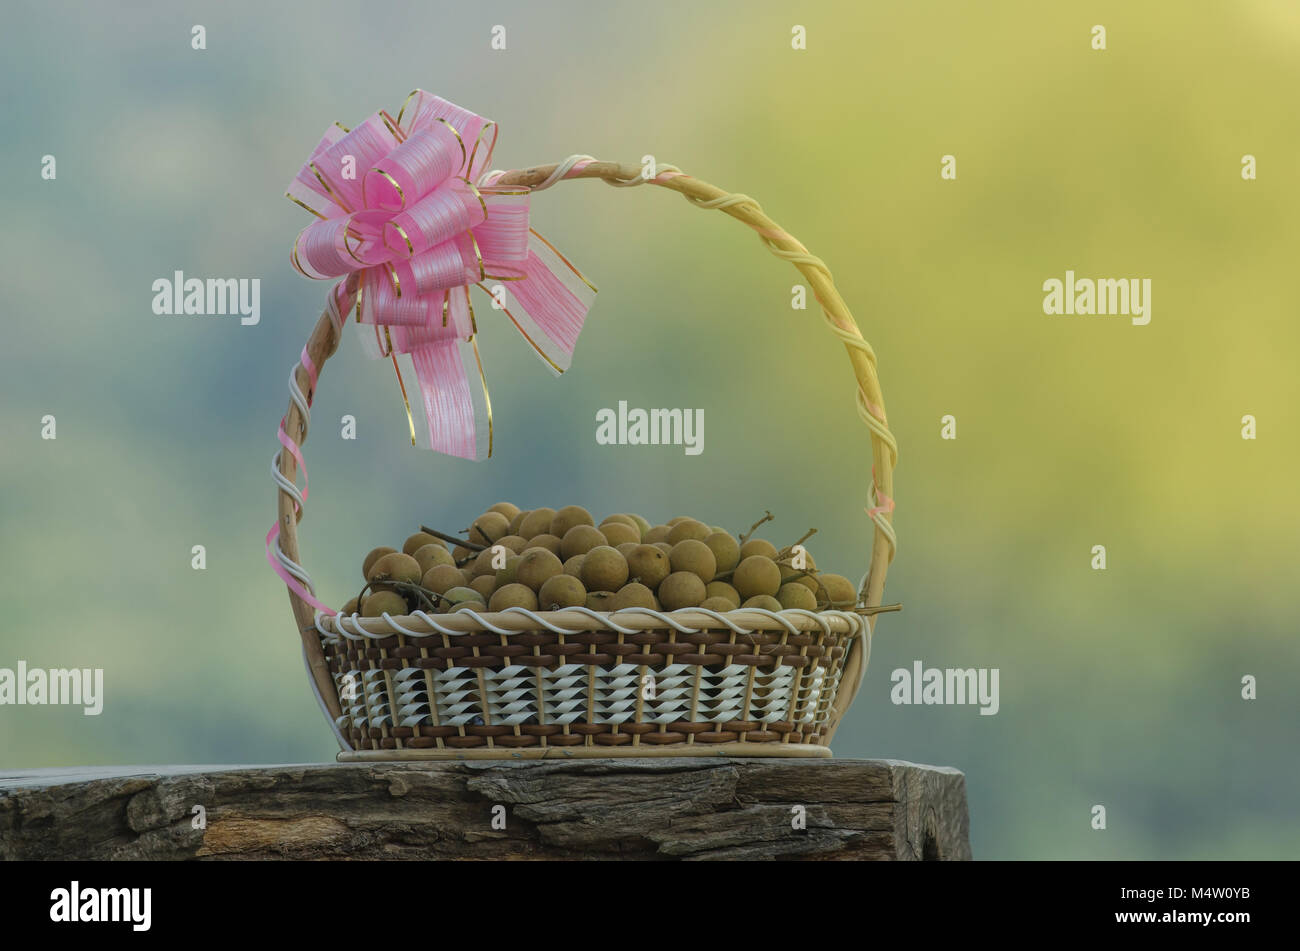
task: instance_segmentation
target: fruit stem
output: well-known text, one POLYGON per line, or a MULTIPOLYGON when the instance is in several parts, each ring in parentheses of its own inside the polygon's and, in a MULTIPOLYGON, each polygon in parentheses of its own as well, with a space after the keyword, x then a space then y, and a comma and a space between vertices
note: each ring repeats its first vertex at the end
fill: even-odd
POLYGON ((435 530, 421 524, 421 530, 431 535, 444 541, 452 543, 473 551, 482 551, 487 547, 462 538, 435 530))
POLYGON ((770 512, 765 510, 765 516, 753 524, 748 531, 740 536, 740 543, 743 544, 749 540, 749 539, 758 528, 760 526, 766 522, 774 519, 774 517, 770 512))
POLYGON ((817 528, 810 528, 802 537, 792 544, 781 550, 777 555, 775 559, 778 563, 784 558, 789 557, 793 552, 793 548, 800 545, 817 532, 817 528))

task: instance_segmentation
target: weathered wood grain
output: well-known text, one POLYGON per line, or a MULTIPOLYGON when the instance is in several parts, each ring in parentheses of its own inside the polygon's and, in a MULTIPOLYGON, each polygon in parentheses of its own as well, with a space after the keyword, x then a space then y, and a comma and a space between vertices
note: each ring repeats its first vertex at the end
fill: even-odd
POLYGON ((885 760, 719 758, 322 764, 277 766, 133 767, 0 773, 0 859, 432 859, 811 860, 970 859, 964 775, 957 770, 885 760), (805 828, 794 828, 795 807, 804 807, 805 828))

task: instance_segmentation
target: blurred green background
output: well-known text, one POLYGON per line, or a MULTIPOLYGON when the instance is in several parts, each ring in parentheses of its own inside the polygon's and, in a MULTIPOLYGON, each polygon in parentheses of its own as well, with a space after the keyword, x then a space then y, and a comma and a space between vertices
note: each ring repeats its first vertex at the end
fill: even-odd
MULTIPOLYGON (((974 852, 980 858, 1291 858, 1300 853, 1297 661, 1297 269, 1300 8, 1286 0, 1181 4, 1051 3, 383 4, 317 3, 14 4, 4 29, 3 262, 6 333, 0 356, 0 665, 104 667, 105 710, 0 707, 0 768, 119 763, 287 762, 331 759, 336 747, 309 691, 284 590, 262 557, 276 497, 268 472, 290 369, 327 292, 291 271, 287 251, 307 216, 281 195, 328 123, 351 125, 420 86, 501 122, 495 168, 525 167, 579 152, 636 163, 647 153, 730 190, 745 192, 828 263, 878 357, 890 421, 902 448, 896 483, 899 549, 885 592, 906 610, 880 619, 864 689, 836 738, 836 753, 958 766, 967 774, 974 852), (1070 269, 1091 277, 1150 277, 1152 323, 1044 316, 1041 283, 1070 269), (262 322, 154 316, 150 283, 179 269, 188 276, 261 278, 262 322), (891 705, 889 672, 913 664, 1001 669, 1001 710, 891 705), (1090 570, 1092 545, 1107 545, 1109 569, 1090 570), (1108 830, 1090 829, 1091 805, 1107 806, 1108 830), (939 179, 942 155, 957 156, 957 181, 939 179), (1244 674, 1259 677, 1258 700, 1240 699, 1244 674), (939 439, 942 415, 957 417, 958 439, 939 439), (207 27, 207 50, 190 49, 191 25, 207 27), (1258 181, 1240 178, 1245 153, 1258 157, 1258 181), (57 180, 40 179, 42 155, 57 156, 57 180), (1240 438, 1242 415, 1258 418, 1258 440, 1240 438), (45 413, 57 416, 57 441, 39 438, 45 413), (807 27, 807 51, 791 50, 792 25, 807 27), (1092 25, 1106 26, 1108 50, 1091 50, 1092 25), (194 544, 207 546, 207 570, 190 569, 194 544), (495 24, 506 26, 507 50, 488 48, 495 24)), ((553 379, 514 331, 481 307, 481 341, 495 414, 496 456, 478 465, 410 449, 392 372, 365 359, 351 334, 324 373, 306 456, 313 480, 301 541, 319 592, 336 605, 355 592, 363 552, 400 541, 422 521, 455 529, 495 500, 640 512, 655 521, 688 512, 739 530, 770 508, 777 542, 820 528, 810 546, 821 566, 859 578, 868 561, 870 453, 847 360, 814 311, 790 310, 795 271, 770 256, 746 228, 661 190, 573 181, 536 197, 533 222, 602 288, 569 374, 553 379), (595 445, 594 413, 623 399, 639 407, 704 407, 706 451, 595 445), (338 438, 343 413, 358 417, 357 441, 338 438)))

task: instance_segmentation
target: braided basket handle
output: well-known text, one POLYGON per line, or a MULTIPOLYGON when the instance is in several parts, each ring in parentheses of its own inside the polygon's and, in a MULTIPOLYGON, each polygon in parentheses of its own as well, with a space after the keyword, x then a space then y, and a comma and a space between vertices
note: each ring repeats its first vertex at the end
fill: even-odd
MULTIPOLYGON (((621 188, 651 183, 677 192, 700 208, 720 210, 754 229, 771 252, 794 265, 808 281, 830 331, 845 345, 858 386, 856 396, 858 414, 871 432, 874 472, 868 488, 874 529, 869 566, 859 594, 865 607, 880 606, 887 570, 897 546, 892 523, 894 470, 898 447, 887 423, 874 352, 862 336, 826 265, 764 213, 756 201, 744 195, 732 194, 668 166, 659 166, 654 177, 645 177, 641 166, 597 161, 586 156, 575 156, 561 163, 485 175, 482 184, 523 185, 538 191, 566 179, 596 178, 621 188)), ((315 611, 290 588, 290 598, 319 698, 334 720, 342 714, 315 625, 315 611)), ((864 636, 853 641, 826 731, 827 743, 854 699, 867 663, 877 615, 868 615, 864 636)), ((310 373, 299 363, 292 377, 310 404, 316 374, 338 347, 341 326, 336 307, 323 313, 304 350, 317 372, 310 373)), ((298 560, 296 525, 302 509, 281 485, 278 495, 281 552, 295 568, 298 560)), ((284 422, 285 433, 299 446, 305 440, 307 413, 292 401, 284 422)), ((280 452, 276 460, 279 473, 292 485, 297 466, 292 453, 280 452)), ((355 292, 355 276, 351 277, 343 290, 349 296, 355 292)))

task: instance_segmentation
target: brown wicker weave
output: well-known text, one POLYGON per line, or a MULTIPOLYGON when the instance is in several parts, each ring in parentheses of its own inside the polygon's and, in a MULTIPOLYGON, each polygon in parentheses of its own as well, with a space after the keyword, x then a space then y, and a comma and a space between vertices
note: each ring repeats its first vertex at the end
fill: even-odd
MULTIPOLYGON (((340 760, 647 755, 830 756, 829 743, 856 693, 868 662, 875 615, 896 545, 891 518, 896 444, 888 429, 873 353, 836 290, 825 265, 763 213, 750 197, 730 194, 664 165, 654 178, 643 179, 641 167, 594 161, 560 166, 560 179, 595 178, 617 185, 654 184, 680 193, 699 207, 719 209, 755 229, 772 252, 794 264, 807 278, 832 333, 844 343, 858 383, 858 413, 871 431, 874 465, 869 491, 874 532, 870 563, 856 610, 823 612, 738 610, 721 614, 692 608, 666 613, 637 608, 611 614, 576 608, 550 612, 511 611, 373 618, 319 615, 291 589, 290 596, 314 690, 341 744, 340 760)), ((310 580, 301 568, 296 529, 303 499, 293 486, 298 467, 290 451, 275 458, 280 532, 276 557, 310 589, 310 580)), ((291 400, 283 429, 299 447, 306 441, 312 378, 299 362, 291 376, 291 400)), ((332 296, 304 350, 319 372, 338 346, 342 320, 332 296)), ((547 187, 556 180, 557 164, 493 175, 492 183, 547 187)))

